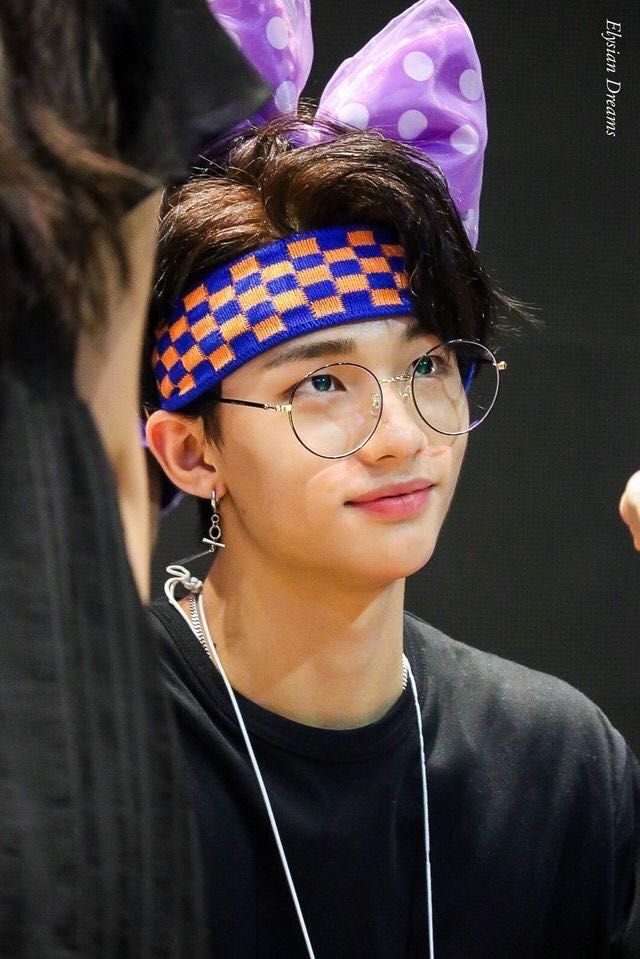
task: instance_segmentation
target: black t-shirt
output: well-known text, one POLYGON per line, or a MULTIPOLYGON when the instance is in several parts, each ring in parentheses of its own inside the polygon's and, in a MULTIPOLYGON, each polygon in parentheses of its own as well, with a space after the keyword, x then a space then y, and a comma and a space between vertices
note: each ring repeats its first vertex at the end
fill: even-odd
MULTIPOLYGON (((409 614, 405 618, 405 646, 416 680, 423 719, 429 788, 435 955, 439 959, 576 959, 640 956, 640 906, 638 814, 640 795, 638 766, 624 741, 594 704, 565 683, 455 642, 409 614)), ((238 697, 275 813, 317 959, 400 959, 428 957, 419 743, 412 692, 409 687, 383 718, 362 728, 340 731, 313 728, 292 722, 238 697)), ((228 959, 302 959, 307 955, 259 791, 222 680, 182 617, 164 599, 151 607, 156 631, 164 645, 167 683, 174 699, 189 765, 203 845, 214 955, 228 959)))

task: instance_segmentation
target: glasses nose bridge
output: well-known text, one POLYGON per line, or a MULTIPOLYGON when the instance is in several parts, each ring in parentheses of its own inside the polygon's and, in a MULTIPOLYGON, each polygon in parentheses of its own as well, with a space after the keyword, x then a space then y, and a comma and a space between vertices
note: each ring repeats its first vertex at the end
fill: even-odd
POLYGON ((412 397, 411 385, 412 375, 406 372, 397 376, 385 377, 378 377, 372 374, 378 386, 378 391, 371 394, 371 411, 372 415, 377 416, 378 420, 376 427, 380 425, 384 403, 383 390, 383 385, 395 385, 397 396, 404 403, 412 397))
POLYGON ((400 399, 406 402, 411 396, 411 384, 412 376, 408 371, 397 376, 378 378, 378 381, 381 386, 385 384, 396 384, 396 391, 400 399))

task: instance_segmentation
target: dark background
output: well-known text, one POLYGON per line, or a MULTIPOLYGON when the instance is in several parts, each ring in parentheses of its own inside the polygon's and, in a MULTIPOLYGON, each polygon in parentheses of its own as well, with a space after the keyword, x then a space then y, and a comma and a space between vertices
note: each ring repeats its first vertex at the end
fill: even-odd
MULTIPOLYGON (((486 158, 479 251, 503 289, 535 306, 543 328, 528 329, 502 347, 509 366, 496 410, 471 439, 456 500, 432 563, 409 582, 407 606, 455 638, 565 678, 599 703, 640 755, 640 705, 638 698, 640 627, 640 560, 617 514, 617 502, 630 473, 640 467, 640 407, 637 384, 640 359, 637 256, 640 203, 638 168, 640 5, 635 2, 516 2, 512 0, 462 0, 457 4, 474 34, 483 69, 489 116, 489 145, 486 158), (605 20, 622 22, 617 78, 623 82, 617 101, 616 138, 605 136, 605 20)), ((316 53, 314 69, 306 93, 317 98, 334 69, 408 4, 398 0, 312 0, 316 53)), ((192 504, 185 503, 165 521, 154 565, 154 589, 161 590, 166 562, 196 550, 196 526, 192 504)))

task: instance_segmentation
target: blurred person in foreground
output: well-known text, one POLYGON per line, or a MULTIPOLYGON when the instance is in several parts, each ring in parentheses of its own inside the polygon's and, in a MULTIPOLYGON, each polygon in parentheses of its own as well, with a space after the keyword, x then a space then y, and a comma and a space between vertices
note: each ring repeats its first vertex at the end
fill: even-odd
MULTIPOLYGON (((474 248, 486 127, 480 67, 468 28, 448 0, 424 0, 403 13, 339 69, 322 96, 317 113, 296 110, 300 63, 308 3, 214 1, 228 27, 272 83, 279 117, 240 133, 201 174, 166 196, 161 223, 153 353, 146 359, 154 376, 147 440, 170 482, 204 504, 209 564, 201 582, 188 560, 170 567, 164 596, 151 606, 190 771, 202 841, 215 955, 299 959, 636 959, 640 953, 640 780, 636 761, 623 738, 594 704, 565 683, 457 642, 404 610, 405 579, 430 561, 452 500, 465 454, 481 441, 505 365, 494 354, 507 302, 490 281, 474 248)), ((452 568, 450 602, 465 603, 452 568)))
POLYGON ((0 7, 0 300, 0 481, 3 507, 0 546, 0 820, 0 953, 4 958, 200 956, 203 938, 198 862, 171 717, 161 687, 141 603, 148 595, 150 531, 146 474, 137 425, 139 343, 143 331, 155 255, 157 211, 161 187, 182 178, 204 142, 255 109, 264 97, 264 86, 244 64, 201 0, 106 0, 4 0, 0 7))

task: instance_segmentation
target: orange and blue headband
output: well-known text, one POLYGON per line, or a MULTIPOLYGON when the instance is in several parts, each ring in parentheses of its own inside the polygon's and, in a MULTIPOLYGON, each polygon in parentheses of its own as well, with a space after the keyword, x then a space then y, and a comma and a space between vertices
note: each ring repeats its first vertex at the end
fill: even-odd
POLYGON ((208 391, 232 372, 279 343, 321 329, 358 320, 414 313, 403 249, 396 235, 383 228, 364 226, 331 227, 298 234, 276 241, 219 267, 190 286, 173 307, 167 321, 158 327, 152 361, 162 410, 179 410, 208 391))

